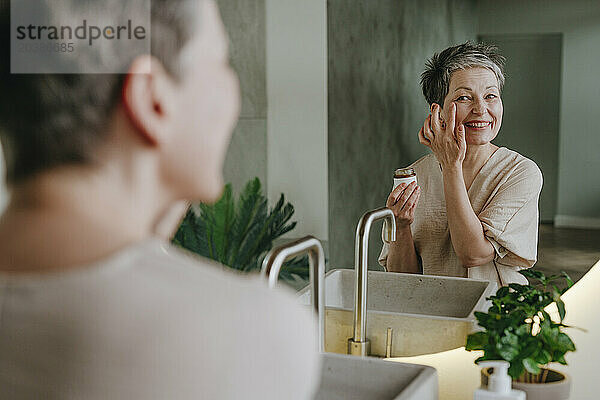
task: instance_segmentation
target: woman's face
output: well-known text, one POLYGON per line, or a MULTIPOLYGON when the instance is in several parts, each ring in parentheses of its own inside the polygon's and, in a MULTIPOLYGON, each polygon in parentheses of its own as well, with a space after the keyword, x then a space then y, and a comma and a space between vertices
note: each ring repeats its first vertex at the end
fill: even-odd
POLYGON ((490 69, 475 67, 456 71, 451 75, 449 91, 444 101, 442 114, 445 121, 450 121, 448 113, 452 102, 456 104, 456 120, 457 126, 464 123, 467 145, 484 145, 493 140, 498 134, 502 122, 503 108, 497 78, 490 69))

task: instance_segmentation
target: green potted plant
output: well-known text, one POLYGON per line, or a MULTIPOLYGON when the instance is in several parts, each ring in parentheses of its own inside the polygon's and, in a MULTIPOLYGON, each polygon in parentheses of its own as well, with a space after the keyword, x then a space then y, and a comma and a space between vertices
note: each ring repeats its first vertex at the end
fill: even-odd
MULTIPOLYGON (((484 329, 468 336, 466 347, 467 351, 480 350, 484 352, 483 356, 477 359, 476 363, 486 360, 506 360, 510 365, 508 372, 513 380, 513 388, 526 391, 528 400, 542 399, 547 400, 563 400, 569 397, 571 381, 567 375, 548 368, 549 364, 555 362, 566 365, 565 354, 576 349, 574 343, 564 331, 568 326, 563 323, 566 312, 564 302, 559 297, 574 284, 567 274, 546 277, 541 271, 521 270, 521 274, 538 285, 512 284, 499 288, 496 294, 488 299, 492 304, 486 313, 482 312, 474 313, 479 325, 484 329), (545 309, 554 303, 559 316, 554 321, 545 309), (567 286, 559 290, 557 283, 562 280, 567 286)), ((482 385, 487 385, 488 370, 482 370, 482 385)))
MULTIPOLYGON (((205 257, 219 262, 234 269, 245 272, 256 272, 260 270, 264 256, 273 246, 273 241, 295 228, 297 222, 289 222, 294 213, 294 208, 282 194, 275 206, 269 209, 267 198, 263 195, 260 180, 256 178, 247 183, 236 202, 230 183, 225 186, 222 197, 214 205, 194 204, 188 210, 172 240, 174 244, 205 257)), ((302 257, 287 262, 282 269, 280 276, 283 281, 294 286, 300 285, 308 279, 308 258, 302 257)))

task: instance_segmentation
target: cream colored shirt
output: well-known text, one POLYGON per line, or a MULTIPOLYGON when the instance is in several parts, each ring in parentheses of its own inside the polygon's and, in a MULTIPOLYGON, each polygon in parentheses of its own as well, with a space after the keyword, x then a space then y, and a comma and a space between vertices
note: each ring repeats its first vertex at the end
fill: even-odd
POLYGON ((101 262, 74 270, 43 276, 22 276, 0 275, 0 398, 16 400, 45 399, 55 400, 136 399, 309 399, 318 383, 319 367, 316 320, 309 308, 298 306, 293 295, 281 290, 269 291, 262 280, 244 278, 202 259, 193 257, 157 239, 153 239, 130 247, 101 262))
MULTIPOLYGON (((499 286, 514 282, 519 283, 527 283, 526 279, 516 271, 535 265, 537 254, 538 224, 538 200, 542 185, 542 174, 535 163, 514 151, 502 147, 497 150, 484 165, 475 178, 468 191, 470 202, 475 213, 481 222, 485 236, 493 246, 496 253, 493 261, 481 266, 469 268, 463 267, 453 248, 448 225, 441 169, 434 155, 430 154, 416 161, 412 166, 416 171, 418 183, 422 190, 411 229, 417 252, 421 259, 424 274, 475 278, 497 282, 499 286)), ((379 261, 381 265, 386 266, 389 245, 384 242, 379 261)))

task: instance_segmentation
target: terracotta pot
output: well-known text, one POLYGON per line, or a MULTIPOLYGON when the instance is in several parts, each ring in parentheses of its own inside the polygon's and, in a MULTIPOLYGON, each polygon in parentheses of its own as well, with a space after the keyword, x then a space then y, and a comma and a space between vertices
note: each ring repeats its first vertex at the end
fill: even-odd
MULTIPOLYGON (((525 383, 513 381, 512 385, 513 389, 521 390, 525 392, 528 400, 568 400, 570 396, 571 386, 571 380, 569 376, 563 373, 554 370, 548 369, 547 379, 547 383, 525 383)), ((482 387, 487 387, 488 378, 493 367, 481 370, 481 383, 482 387)))

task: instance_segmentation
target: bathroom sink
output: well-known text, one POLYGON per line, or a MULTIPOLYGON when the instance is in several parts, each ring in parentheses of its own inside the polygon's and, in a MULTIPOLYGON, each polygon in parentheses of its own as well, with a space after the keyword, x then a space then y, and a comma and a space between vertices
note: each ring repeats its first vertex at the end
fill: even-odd
MULTIPOLYGON (((366 334, 371 343, 371 356, 394 357, 413 356, 451 350, 465 345, 467 335, 476 329, 475 311, 486 311, 490 305, 486 298, 495 293, 497 285, 491 282, 462 278, 368 271, 367 326, 366 334), (390 352, 386 354, 387 334, 388 327, 392 329, 391 334, 392 340, 390 352)), ((353 318, 355 271, 348 269, 336 269, 327 273, 325 280, 326 314, 325 351, 334 353, 347 354, 349 338, 353 336, 353 318)), ((299 292, 299 301, 303 304, 310 304, 310 289, 307 287, 299 292)))
POLYGON ((324 353, 321 381, 314 400, 357 400, 361 399, 380 400, 438 400, 438 382, 437 373, 434 368, 421 365, 392 362, 370 357, 364 358, 338 354, 324 353))

